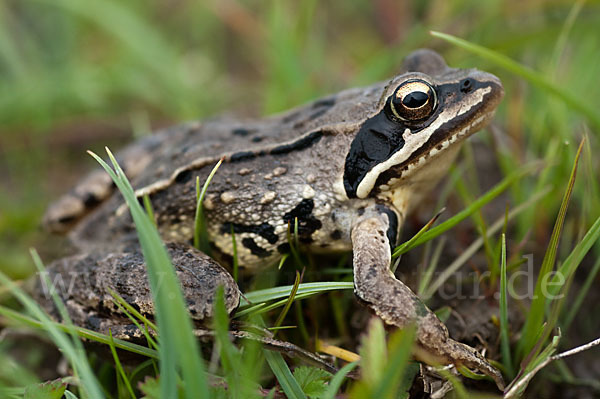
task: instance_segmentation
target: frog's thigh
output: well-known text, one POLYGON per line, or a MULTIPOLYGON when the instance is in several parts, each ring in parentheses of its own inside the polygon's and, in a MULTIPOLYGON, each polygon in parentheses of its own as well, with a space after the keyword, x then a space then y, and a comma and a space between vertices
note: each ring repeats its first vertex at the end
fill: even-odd
MULTIPOLYGON (((112 292, 116 293, 142 314, 150 317, 154 316, 154 305, 147 277, 147 267, 142 252, 134 247, 129 252, 104 254, 96 253, 77 255, 57 260, 47 267, 49 281, 67 305, 71 317, 76 324, 104 332, 115 324, 122 324, 119 320, 123 316, 121 308, 115 304, 112 292)), ((184 244, 168 243, 166 248, 179 280, 187 307, 192 318, 199 321, 212 317, 216 292, 219 286, 224 286, 226 312, 230 313, 239 305, 240 293, 234 280, 226 270, 206 255, 184 244)), ((53 315, 58 316, 45 280, 36 278, 33 292, 39 303, 53 315)))
POLYGON ((390 271, 391 249, 386 233, 389 224, 385 213, 360 220, 352 231, 353 261, 355 294, 387 324, 401 328, 408 326, 412 323, 416 324, 417 330, 415 356, 421 360, 429 363, 465 365, 492 377, 499 387, 504 386, 500 373, 487 362, 475 349, 451 339, 445 326, 421 301, 407 286, 397 279, 390 271))

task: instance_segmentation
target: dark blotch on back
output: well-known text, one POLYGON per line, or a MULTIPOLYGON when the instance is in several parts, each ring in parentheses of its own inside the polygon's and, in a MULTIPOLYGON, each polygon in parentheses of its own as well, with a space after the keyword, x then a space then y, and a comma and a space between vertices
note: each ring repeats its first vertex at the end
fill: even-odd
POLYGON ((270 244, 274 244, 278 241, 278 237, 275 233, 275 228, 268 223, 263 223, 259 225, 245 225, 234 223, 227 222, 229 223, 224 223, 221 227, 221 234, 231 234, 232 226, 234 234, 247 233, 252 233, 260 236, 266 239, 270 244))
POLYGON ((250 134, 250 132, 246 129, 241 128, 237 128, 232 130, 232 134, 235 135, 239 136, 244 137, 250 134))
POLYGON ((85 207, 89 209, 90 208, 97 206, 101 201, 92 193, 89 193, 89 192, 84 195, 82 199, 85 207))
POLYGON ((175 180, 176 183, 185 183, 191 180, 192 176, 192 170, 183 170, 176 175, 175 180))
POLYGON ((283 243, 277 246, 277 251, 281 254, 285 254, 290 252, 291 250, 290 244, 286 242, 287 243, 283 243))
POLYGON ((323 135, 323 131, 315 131, 291 143, 278 146, 270 150, 270 154, 277 155, 287 154, 288 153, 305 149, 315 144, 320 140, 323 135))
POLYGON ((321 116, 327 113, 328 109, 326 108, 322 108, 315 112, 310 115, 308 119, 310 121, 316 119, 321 116))
POLYGON ((297 112, 294 112, 285 116, 282 120, 283 123, 288 123, 292 122, 298 118, 302 113, 299 111, 295 111, 297 112))
POLYGON ((312 108, 328 107, 329 108, 335 105, 336 101, 335 97, 327 97, 329 98, 325 98, 317 100, 313 103, 312 108))
POLYGON ((254 158, 258 155, 257 154, 251 151, 241 151, 235 153, 231 155, 230 160, 231 163, 239 162, 249 160, 254 158))
MULTIPOLYGON (((323 131, 314 131, 304 136, 293 142, 277 146, 269 150, 264 149, 255 152, 251 151, 240 151, 233 154, 229 157, 229 162, 233 163, 246 161, 267 155, 281 155, 290 153, 296 151, 300 151, 310 147, 318 142, 323 137, 324 133, 323 131)), ((251 141, 256 142, 260 142, 264 138, 257 136, 251 141)))
POLYGON ((314 208, 314 201, 311 199, 303 199, 297 206, 283 216, 283 220, 287 223, 289 223, 291 231, 294 231, 295 225, 295 220, 297 217, 298 223, 298 232, 300 242, 308 243, 312 242, 311 234, 322 227, 322 222, 312 215, 312 211, 314 208))
POLYGON ((258 245, 252 238, 247 237, 242 239, 242 244, 251 251, 252 254, 262 258, 267 257, 271 254, 271 251, 265 249, 259 246, 258 245))

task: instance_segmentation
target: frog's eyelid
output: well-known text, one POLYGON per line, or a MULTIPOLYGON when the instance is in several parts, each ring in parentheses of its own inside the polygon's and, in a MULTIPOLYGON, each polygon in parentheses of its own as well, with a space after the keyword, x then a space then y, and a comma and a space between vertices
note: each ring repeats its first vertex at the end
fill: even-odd
POLYGON ((379 99, 377 108, 379 109, 383 107, 386 102, 389 95, 387 94, 395 79, 396 78, 392 78, 385 86, 379 99))

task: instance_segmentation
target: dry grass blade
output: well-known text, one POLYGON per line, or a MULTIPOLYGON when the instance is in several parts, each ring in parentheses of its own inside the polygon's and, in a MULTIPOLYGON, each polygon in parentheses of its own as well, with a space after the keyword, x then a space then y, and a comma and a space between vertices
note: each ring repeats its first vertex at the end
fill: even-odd
POLYGON ((557 360, 565 358, 582 352, 590 349, 593 347, 600 345, 600 337, 588 343, 556 355, 546 357, 544 360, 530 371, 521 377, 505 394, 504 399, 508 399, 519 398, 526 387, 534 376, 551 362, 557 360))

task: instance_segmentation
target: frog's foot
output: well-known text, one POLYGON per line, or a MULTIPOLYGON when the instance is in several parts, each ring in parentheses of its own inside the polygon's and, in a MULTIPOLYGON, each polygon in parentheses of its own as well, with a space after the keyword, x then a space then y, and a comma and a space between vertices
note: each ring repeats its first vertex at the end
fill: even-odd
POLYGON ((355 295, 388 325, 403 328, 413 324, 417 325, 417 347, 415 354, 418 359, 431 364, 449 364, 462 365, 479 371, 491 377, 496 383, 499 389, 504 390, 504 383, 500 372, 487 362, 483 356, 474 349, 451 339, 445 326, 421 301, 413 292, 390 272, 389 265, 391 258, 390 246, 386 234, 388 227, 387 214, 362 219, 355 227, 352 232, 355 295))
POLYGON ((494 367, 475 349, 469 346, 451 339, 445 326, 428 308, 429 313, 425 317, 417 318, 416 321, 418 327, 417 332, 417 347, 415 351, 415 357, 419 360, 429 364, 447 364, 451 363, 457 366, 465 366, 469 368, 480 372, 492 378, 500 390, 504 390, 505 386, 501 373, 494 367))

